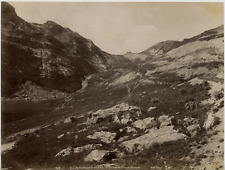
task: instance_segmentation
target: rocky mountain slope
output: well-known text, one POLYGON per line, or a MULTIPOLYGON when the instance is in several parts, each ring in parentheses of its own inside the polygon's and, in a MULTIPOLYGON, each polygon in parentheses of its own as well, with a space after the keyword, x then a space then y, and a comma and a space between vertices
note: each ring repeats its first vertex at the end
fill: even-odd
POLYGON ((129 59, 131 60, 140 59, 138 60, 143 60, 147 58, 159 57, 167 53, 172 50, 184 45, 192 42, 199 41, 210 40, 215 38, 219 38, 223 37, 223 32, 224 28, 225 27, 221 26, 220 27, 206 31, 198 35, 191 38, 185 39, 182 41, 175 41, 171 40, 160 42, 152 46, 144 51, 140 53, 126 53, 124 56, 129 59))
MULTIPOLYGON (((100 71, 87 77, 83 83, 83 88, 64 97, 57 91, 53 92, 61 97, 55 99, 30 101, 22 99, 18 100, 7 99, 2 101, 2 167, 12 169, 44 168, 57 169, 65 169, 81 167, 100 169, 155 169, 172 169, 176 170, 185 169, 204 169, 208 170, 215 169, 223 169, 224 149, 224 58, 224 40, 223 25, 181 42, 166 41, 158 44, 140 54, 129 53, 126 57, 131 56, 135 58, 145 58, 131 62, 126 62, 122 65, 115 66, 105 71, 100 71)), ((23 89, 39 89, 31 80, 23 84, 23 89)), ((43 94, 40 88, 39 94, 43 94)))
POLYGON ((65 28, 51 21, 41 24, 29 23, 18 17, 13 7, 3 1, 2 6, 2 19, 1 17, 2 25, 1 35, 2 59, 2 92, 3 96, 13 96, 15 92, 19 91, 22 85, 28 81, 33 82, 36 86, 40 86, 48 89, 52 89, 70 93, 82 88, 82 82, 85 78, 87 76, 94 73, 105 71, 114 65, 122 62, 126 62, 128 61, 121 56, 113 56, 103 51, 99 48, 90 40, 86 39, 75 32, 67 28, 65 28))

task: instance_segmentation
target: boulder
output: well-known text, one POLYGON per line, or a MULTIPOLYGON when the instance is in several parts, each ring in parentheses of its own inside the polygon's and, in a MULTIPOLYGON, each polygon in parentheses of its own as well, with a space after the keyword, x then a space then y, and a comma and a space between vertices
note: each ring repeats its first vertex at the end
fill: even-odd
POLYGON ((187 127, 187 131, 192 135, 190 136, 195 136, 199 131, 201 129, 199 125, 198 124, 194 124, 192 125, 191 125, 187 127))
POLYGON ((199 119, 191 118, 184 118, 183 122, 184 128, 185 126, 188 132, 191 136, 195 136, 201 128, 199 124, 199 119))
POLYGON ((100 144, 90 144, 86 145, 74 148, 70 147, 68 147, 62 150, 55 155, 55 157, 62 156, 63 156, 63 157, 71 154, 72 153, 79 153, 85 151, 96 149, 98 149, 96 148, 103 146, 100 144))
POLYGON ((65 134, 62 134, 56 137, 59 139, 62 138, 64 135, 65 134))
POLYGON ((163 115, 159 117, 158 120, 160 124, 160 128, 165 127, 163 126, 168 126, 172 125, 172 119, 175 117, 171 116, 173 117, 169 117, 168 115, 163 115))
POLYGON ((71 117, 67 118, 64 120, 64 123, 71 123, 72 122, 70 118, 71 117))
POLYGON ((74 117, 69 117, 65 119, 64 122, 65 123, 77 122, 76 121, 78 120, 74 117))
POLYGON ((124 128, 123 132, 128 133, 136 133, 137 131, 132 127, 127 127, 125 128, 124 128))
POLYGON ((123 157, 124 155, 124 154, 116 149, 116 150, 111 151, 103 150, 94 150, 90 152, 84 160, 87 162, 94 162, 92 161, 99 162, 103 161, 106 162, 111 161, 111 160, 119 157, 123 157))
POLYGON ((206 120, 203 126, 206 130, 207 130, 214 126, 215 116, 214 117, 213 112, 209 112, 206 120))
POLYGON ((103 142, 107 143, 111 143, 115 141, 114 138, 115 140, 116 134, 117 133, 113 133, 105 131, 99 131, 101 132, 96 132, 92 135, 88 135, 87 138, 94 139, 99 139, 103 142))
POLYGON ((158 107, 149 107, 148 111, 150 112, 151 111, 157 108, 158 107))
POLYGON ((149 117, 141 120, 138 120, 131 124, 133 125, 133 126, 142 130, 144 130, 148 128, 158 127, 157 126, 157 121, 153 118, 149 117))
POLYGON ((195 124, 199 124, 199 119, 198 119, 187 117, 188 118, 184 118, 183 121, 184 126, 187 126, 195 124))
POLYGON ((165 142, 174 141, 178 141, 176 140, 182 139, 186 137, 187 136, 183 134, 178 132, 177 130, 174 130, 172 126, 165 126, 159 129, 150 129, 148 133, 128 141, 122 142, 120 146, 124 148, 128 153, 135 153, 140 152, 146 149, 148 149, 154 144, 161 144, 165 142))
POLYGON ((128 136, 124 136, 120 138, 117 142, 121 143, 122 142, 128 139, 130 137, 128 136))
POLYGON ((125 113, 121 115, 121 121, 119 121, 123 124, 127 124, 127 123, 132 121, 131 117, 129 112, 125 112, 125 113))
POLYGON ((79 147, 73 148, 73 152, 75 153, 79 153, 84 151, 85 150, 92 150, 97 148, 98 147, 102 146, 102 144, 89 144, 79 147))
POLYGON ((90 152, 84 160, 84 161, 89 162, 93 162, 94 161, 99 162, 104 159, 102 158, 109 152, 105 150, 94 150, 90 152))
POLYGON ((66 148, 62 150, 55 155, 55 157, 62 156, 64 156, 62 157, 70 155, 72 151, 72 147, 67 147, 69 148, 66 148))

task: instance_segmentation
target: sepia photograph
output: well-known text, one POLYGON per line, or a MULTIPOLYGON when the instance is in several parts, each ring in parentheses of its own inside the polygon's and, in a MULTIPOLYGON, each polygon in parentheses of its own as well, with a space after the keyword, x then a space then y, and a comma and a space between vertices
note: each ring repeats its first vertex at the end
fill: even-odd
POLYGON ((103 169, 116 170, 224 170, 224 165, 224 1, 192 2, 155 2, 151 1, 141 2, 116 2, 40 1, 1 1, 1 170, 67 170, 76 169, 99 170, 103 169))

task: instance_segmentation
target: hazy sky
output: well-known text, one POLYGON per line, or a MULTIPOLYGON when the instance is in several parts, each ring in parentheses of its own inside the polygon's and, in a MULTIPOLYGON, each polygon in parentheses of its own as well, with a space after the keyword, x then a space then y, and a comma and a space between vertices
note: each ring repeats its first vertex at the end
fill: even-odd
POLYGON ((207 3, 199 2, 201 3, 167 2, 114 2, 85 2, 81 3, 77 2, 10 2, 10 4, 14 6, 18 15, 22 18, 29 22, 42 23, 51 20, 63 26, 69 28, 83 36, 90 39, 98 46, 102 49, 110 53, 117 54, 122 54, 128 51, 135 52, 140 52, 144 50, 158 42, 165 40, 181 40, 185 38, 191 37, 211 28, 219 26, 223 24, 223 3, 207 3))

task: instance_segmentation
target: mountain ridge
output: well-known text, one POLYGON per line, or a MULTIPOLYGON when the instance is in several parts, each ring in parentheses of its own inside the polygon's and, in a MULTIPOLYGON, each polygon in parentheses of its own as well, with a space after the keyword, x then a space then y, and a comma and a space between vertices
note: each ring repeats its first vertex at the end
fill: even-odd
POLYGON ((108 69, 119 63, 127 62, 129 61, 122 56, 118 57, 104 52, 91 41, 86 39, 77 33, 67 28, 65 28, 52 21, 48 21, 43 24, 39 24, 29 23, 18 17, 13 7, 7 3, 2 3, 2 9, 3 13, 2 18, 2 46, 2 91, 4 96, 12 96, 14 92, 13 89, 18 89, 18 86, 28 81, 31 81, 41 86, 47 87, 62 91, 71 93, 81 88, 82 81, 84 80, 87 75, 108 69), (19 58, 21 59, 16 62, 12 62, 13 58, 19 58), (32 62, 32 67, 28 65, 32 62), (17 76, 17 80, 13 78, 17 76))
POLYGON ((160 42, 153 45, 147 49, 141 52, 137 53, 128 53, 124 54, 124 56, 131 59, 131 60, 140 59, 144 60, 144 59, 163 55, 174 49, 191 42, 199 40, 200 41, 207 39, 210 39, 219 37, 223 37, 224 25, 222 25, 215 28, 210 29, 199 34, 190 38, 183 39, 182 41, 173 40, 169 40, 160 42))
POLYGON ((162 53, 164 53, 168 52, 173 49, 185 44, 191 42, 198 40, 204 40, 204 38, 211 38, 215 36, 221 36, 223 35, 224 25, 221 25, 215 28, 210 29, 199 34, 190 38, 186 38, 181 41, 171 40, 163 41, 156 44, 152 46, 146 50, 140 53, 146 52, 150 49, 156 47, 161 44, 166 44, 161 46, 163 47, 159 48, 159 51, 164 47, 169 45, 170 46, 166 48, 168 49, 162 50, 162 53), (203 37, 206 35, 208 37, 203 37))

